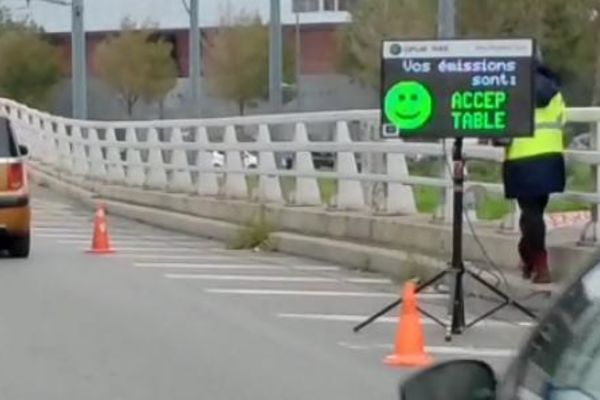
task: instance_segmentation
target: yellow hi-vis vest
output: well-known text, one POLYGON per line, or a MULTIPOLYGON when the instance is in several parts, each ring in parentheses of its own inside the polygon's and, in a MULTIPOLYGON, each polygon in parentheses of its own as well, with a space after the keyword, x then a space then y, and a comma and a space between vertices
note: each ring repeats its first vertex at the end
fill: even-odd
POLYGON ((506 149, 506 160, 513 160, 551 153, 562 153, 564 150, 563 128, 566 122, 566 107, 562 96, 559 92, 545 108, 539 108, 535 110, 535 131, 534 136, 530 137, 520 138, 513 139, 510 146, 506 149))

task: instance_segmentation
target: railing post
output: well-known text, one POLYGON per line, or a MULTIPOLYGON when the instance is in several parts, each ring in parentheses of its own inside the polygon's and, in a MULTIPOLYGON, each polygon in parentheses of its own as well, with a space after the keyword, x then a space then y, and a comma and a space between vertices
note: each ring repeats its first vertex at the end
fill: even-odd
MULTIPOLYGON (((357 180, 345 179, 339 179, 338 183, 337 208, 342 209, 354 209, 361 210, 365 208, 364 192, 361 182, 357 180)), ((353 152, 338 152, 337 163, 337 172, 342 175, 358 175, 358 171, 357 167, 356 158, 353 152)), ((347 123, 344 121, 338 121, 336 127, 336 141, 341 144, 352 143, 347 123)))
POLYGON ((74 175, 84 177, 88 175, 89 171, 89 164, 81 129, 80 127, 76 125, 72 127, 71 136, 73 143, 73 171, 74 175))
POLYGON ((169 187, 172 190, 182 192, 189 192, 193 188, 187 155, 184 145, 183 136, 180 128, 177 127, 172 130, 170 143, 179 147, 179 148, 173 150, 171 162, 173 168, 172 173, 172 178, 169 187))
POLYGON ((119 144, 117 140, 116 133, 114 128, 108 128, 106 134, 107 157, 108 167, 108 180, 113 183, 121 184, 125 182, 125 173, 122 164, 120 148, 118 146, 119 144))
MULTIPOLYGON (((197 164, 200 169, 213 169, 212 153, 208 149, 209 142, 207 129, 203 126, 198 128, 195 140, 195 143, 198 150, 197 159, 197 164)), ((216 173, 211 172, 202 171, 198 173, 197 188, 198 195, 211 196, 217 196, 219 193, 219 185, 216 173)))
MULTIPOLYGON (((226 172, 225 183, 225 193, 227 197, 236 198, 247 198, 248 194, 248 190, 246 178, 244 174, 237 172, 226 172)), ((244 170, 244 168, 239 150, 226 150, 225 162, 226 170, 244 170)), ((230 125, 225 128, 224 143, 232 146, 237 146, 238 144, 235 126, 230 125)))
POLYGON ((69 137, 67 134, 66 126, 64 123, 60 123, 58 129, 57 135, 59 159, 58 158, 59 169, 68 173, 72 173, 73 162, 71 150, 71 146, 69 141, 69 137))
POLYGON ((100 138, 100 134, 96 128, 89 128, 88 131, 89 156, 90 160, 90 175, 94 178, 101 180, 106 179, 107 175, 107 169, 103 152, 103 144, 100 138))
POLYGON ((159 138, 157 129, 153 128, 149 128, 147 134, 147 138, 146 142, 149 146, 148 161, 149 166, 145 184, 148 188, 157 189, 164 189, 167 187, 168 179, 167 173, 165 169, 165 164, 162 151, 162 144, 159 138))
MULTIPOLYGON (((600 236, 600 226, 599 222, 600 208, 600 204, 595 203, 590 206, 591 216, 591 220, 586 225, 580 237, 579 245, 586 245, 595 246, 597 243, 600 236)), ((591 148, 596 152, 600 152, 600 122, 597 122, 593 127, 593 134, 591 137, 591 148)), ((592 168, 592 174, 594 186, 594 191, 596 195, 600 194, 600 165, 594 164, 592 168)))
MULTIPOLYGON (((269 172, 277 169, 274 155, 272 151, 265 150, 259 152, 259 162, 258 169, 260 174, 259 179, 259 198, 261 201, 278 203, 284 203, 280 181, 278 176, 273 176, 268 174, 269 172)), ((261 124, 259 127, 258 138, 257 142, 264 146, 268 146, 271 143, 270 136, 269 126, 265 124, 261 124)))
MULTIPOLYGON (((293 202, 295 205, 308 206, 314 206, 322 204, 319 186, 316 178, 307 176, 305 177, 299 176, 296 180, 296 187, 293 202)), ((297 173, 302 174, 315 174, 314 164, 311 153, 306 151, 298 151, 296 154, 296 163, 295 168, 297 173)), ((305 123, 296 123, 294 139, 296 144, 305 144, 309 143, 307 130, 305 123)))
MULTIPOLYGON (((386 209, 387 213, 416 214, 417 210, 413 188, 406 185, 395 183, 387 183, 386 209)), ((409 176, 409 172, 405 156, 404 154, 392 153, 387 153, 387 176, 390 178, 404 178, 409 176)), ((393 139, 397 141, 402 139, 393 139)))
POLYGON ((139 142, 135 128, 129 127, 126 131, 126 143, 127 147, 126 156, 126 185, 134 187, 142 187, 146 181, 146 170, 142 163, 141 153, 138 144, 139 142))

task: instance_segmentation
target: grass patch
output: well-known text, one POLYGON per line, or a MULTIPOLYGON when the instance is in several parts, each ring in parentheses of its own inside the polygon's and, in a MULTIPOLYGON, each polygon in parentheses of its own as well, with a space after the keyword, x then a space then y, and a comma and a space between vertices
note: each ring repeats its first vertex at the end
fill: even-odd
POLYGON ((258 218, 242 226, 232 241, 228 244, 227 248, 233 250, 258 249, 265 251, 271 251, 273 247, 271 239, 271 233, 274 231, 271 225, 262 215, 258 218))
POLYGON ((510 202, 500 195, 496 195, 486 194, 477 204, 477 215, 478 219, 485 220, 494 220, 501 219, 510 212, 511 207, 510 202))
POLYGON ((422 186, 415 186, 414 189, 414 194, 417 208, 418 212, 423 213, 434 213, 437 209, 438 205, 440 204, 442 192, 441 189, 436 188, 432 187, 422 186))

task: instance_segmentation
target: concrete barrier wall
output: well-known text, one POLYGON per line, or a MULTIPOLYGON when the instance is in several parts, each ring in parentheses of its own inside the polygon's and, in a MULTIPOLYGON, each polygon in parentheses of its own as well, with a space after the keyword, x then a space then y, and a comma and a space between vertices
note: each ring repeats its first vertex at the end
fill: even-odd
MULTIPOLYGON (((342 264, 355 268, 379 271, 401 279, 412 276, 428 276, 444 267, 451 251, 452 242, 451 227, 447 224, 438 224, 423 216, 392 217, 388 216, 370 216, 363 213, 325 211, 318 207, 292 207, 275 204, 265 204, 219 198, 212 198, 96 183, 33 166, 32 173, 33 180, 48 185, 56 190, 79 199, 92 207, 100 198, 107 203, 110 212, 167 228, 225 241, 231 240, 242 225, 249 223, 262 214, 274 229, 273 236, 276 250, 342 264)), ((477 234, 493 263, 509 272, 514 272, 519 261, 516 249, 517 235, 499 232, 496 225, 479 225, 477 234)), ((553 275, 560 280, 569 279, 594 253, 594 248, 573 246, 553 246, 551 253, 553 275)), ((464 234, 464 251, 466 259, 480 265, 489 264, 470 232, 464 234)))

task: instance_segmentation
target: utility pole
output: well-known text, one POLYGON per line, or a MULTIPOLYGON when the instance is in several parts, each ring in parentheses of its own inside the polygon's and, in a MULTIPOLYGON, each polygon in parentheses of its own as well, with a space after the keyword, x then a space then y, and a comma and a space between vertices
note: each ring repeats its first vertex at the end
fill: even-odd
POLYGON ((200 113, 201 83, 201 53, 202 45, 201 34, 199 24, 199 0, 190 0, 190 5, 189 9, 190 13, 190 28, 189 43, 190 47, 189 52, 190 56, 189 71, 191 90, 192 95, 193 113, 197 117, 200 113))
POLYGON ((282 45, 281 7, 280 0, 270 0, 270 25, 269 46, 270 50, 269 55, 270 62, 269 73, 269 97, 271 108, 273 112, 280 112, 282 105, 282 45))
POLYGON ((438 38, 453 38, 456 34, 455 22, 456 16, 456 4, 455 0, 438 0, 438 38))
POLYGON ((72 8, 72 99, 73 117, 79 119, 87 119, 88 110, 87 109, 87 68, 86 41, 84 23, 84 7, 83 0, 72 0, 71 4, 72 8))

